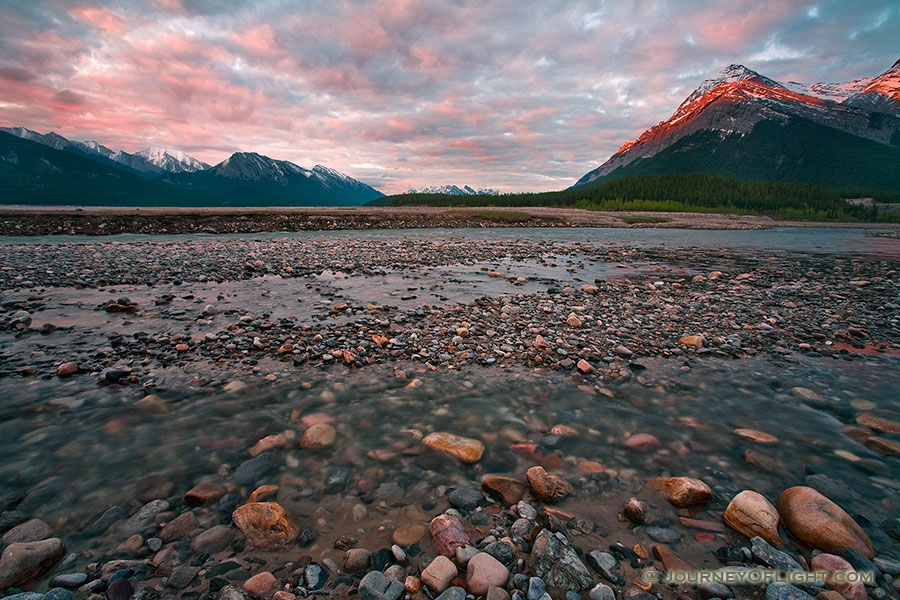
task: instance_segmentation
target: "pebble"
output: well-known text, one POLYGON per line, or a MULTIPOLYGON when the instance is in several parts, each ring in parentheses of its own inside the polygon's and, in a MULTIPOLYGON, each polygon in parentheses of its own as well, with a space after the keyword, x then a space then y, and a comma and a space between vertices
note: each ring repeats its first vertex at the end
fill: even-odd
POLYGON ((3 545, 7 545, 18 542, 29 542, 38 541, 49 538, 52 530, 49 525, 43 521, 38 519, 31 519, 12 528, 5 533, 0 540, 3 545))
POLYGON ((523 482, 509 477, 501 476, 485 476, 482 480, 482 488, 487 492, 492 495, 500 497, 506 505, 514 505, 521 501, 528 487, 523 482))
POLYGON ((54 576, 50 581, 50 587, 76 588, 82 585, 87 581, 88 577, 86 573, 79 572, 77 573, 59 574, 54 576))
POLYGON ((590 590, 589 595, 590 600, 616 600, 615 594, 610 587, 601 583, 599 583, 590 590))
POLYGON ((530 559, 530 568, 533 573, 544 580, 549 586, 579 591, 586 589, 593 583, 593 578, 568 541, 561 533, 552 533, 544 528, 538 535, 534 542, 530 559))
POLYGON ((448 499, 452 507, 467 510, 473 510, 479 506, 483 499, 483 493, 479 490, 468 488, 456 488, 448 494, 448 499))
POLYGON ((554 503, 569 495, 572 490, 571 486, 565 481, 558 477, 549 473, 542 466, 535 466, 528 469, 527 474, 527 479, 533 495, 538 499, 546 503, 554 503))
POLYGON ((812 596, 792 585, 785 583, 775 582, 767 585, 765 595, 766 600, 814 600, 812 596))
POLYGON ((432 538, 432 545, 437 552, 445 557, 454 557, 456 553, 456 549, 461 546, 471 545, 470 539, 468 534, 459 519, 451 515, 444 514, 434 518, 429 525, 429 531, 432 538))
POLYGON ((435 432, 422 439, 422 443, 430 448, 450 454, 454 456, 464 463, 474 463, 480 460, 484 451, 484 447, 482 443, 477 440, 472 439, 445 432, 435 432))
POLYGON ((312 450, 321 450, 332 446, 336 439, 336 430, 330 425, 326 423, 317 423, 305 430, 300 441, 301 448, 312 450))
POLYGON ((404 548, 416 543, 424 536, 426 529, 424 525, 418 524, 407 524, 396 528, 392 535, 392 540, 394 544, 404 548))
POLYGON ((750 490, 745 490, 736 495, 729 504, 723 516, 725 523, 748 538, 761 537, 774 546, 781 546, 783 542, 778 531, 780 517, 776 509, 765 497, 758 493, 750 490))
POLYGON ((501 587, 505 586, 509 573, 507 568, 493 556, 483 551, 470 559, 467 566, 466 587, 469 592, 479 596, 486 594, 491 586, 501 587))
POLYGON ((673 477, 667 479, 664 484, 664 489, 667 500, 672 504, 678 507, 684 507, 702 503, 709 501, 712 497, 712 492, 708 485, 699 479, 688 477, 673 477))
POLYGON ((246 504, 237 508, 232 515, 235 524, 245 536, 250 544, 262 549, 273 549, 283 546, 297 538, 300 532, 298 527, 283 508, 279 504, 272 502, 258 502, 246 504))
POLYGON ((398 581, 394 581, 390 580, 380 572, 373 571, 366 574, 359 583, 359 591, 361 600, 398 600, 404 591, 404 584, 398 581))
POLYGON ((277 584, 277 580, 270 572, 264 571, 253 576, 245 581, 242 587, 244 590, 253 595, 260 596, 266 596, 277 584))
POLYGON ((202 532, 191 540, 190 546, 193 551, 203 554, 215 554, 228 548, 238 532, 234 528, 226 525, 216 525, 207 530, 202 532))
POLYGON ((443 592, 449 585, 452 580, 458 575, 458 571, 455 565, 445 556, 439 555, 421 572, 421 579, 423 583, 436 593, 443 592))

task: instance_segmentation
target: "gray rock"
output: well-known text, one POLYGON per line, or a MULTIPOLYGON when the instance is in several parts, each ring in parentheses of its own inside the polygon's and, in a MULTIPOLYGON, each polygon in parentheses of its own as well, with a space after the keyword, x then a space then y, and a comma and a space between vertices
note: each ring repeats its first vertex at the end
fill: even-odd
POLYGON ((466 593, 464 589, 460 587, 455 586, 449 588, 439 595, 435 600, 466 600, 466 593))
POLYGON ((669 544, 677 543, 682 538, 682 534, 672 529, 652 526, 645 527, 645 531, 650 538, 660 543, 669 544))
POLYGON ((616 600, 614 591, 607 585, 600 583, 591 589, 589 596, 591 600, 616 600))
POLYGON ((542 578, 548 586, 563 589, 580 591, 589 588, 593 583, 593 577, 562 533, 552 533, 544 528, 538 535, 533 545, 530 566, 533 573, 542 578))
MULTIPOLYGON (((857 550, 853 548, 847 548, 841 553, 841 557, 848 561, 857 571, 869 571, 875 573, 875 579, 877 580, 881 579, 882 575, 881 571, 874 563, 864 556, 857 550)), ((868 587, 874 587, 874 582, 868 587)))
POLYGON ((120 529, 124 535, 131 535, 142 532, 148 528, 155 525, 155 519, 158 514, 169 509, 170 505, 167 501, 159 499, 147 503, 142 507, 132 516, 121 525, 120 529))
POLYGON ((365 575, 362 579, 359 585, 359 591, 361 600, 397 600, 404 591, 404 584, 398 581, 391 581, 383 574, 377 571, 372 571, 365 575))
POLYGON ((256 484, 262 479, 277 470, 281 465, 281 460, 272 452, 266 452, 254 458, 248 460, 239 465, 232 475, 232 478, 237 485, 242 486, 248 486, 256 484))
POLYGON ((146 540, 147 547, 152 551, 155 552, 159 551, 162 547, 163 543, 162 539, 158 537, 152 537, 146 540))
POLYGON ((507 566, 512 563, 514 556, 513 549, 506 543, 501 541, 497 541, 484 546, 484 552, 492 556, 500 562, 507 566))
POLYGON ((766 589, 766 600, 814 600, 813 596, 796 587, 789 584, 779 582, 769 584, 766 589))
POLYGON ((479 490, 468 488, 457 488, 448 494, 448 499, 451 505, 455 508, 467 510, 473 510, 479 506, 483 499, 483 493, 479 490))
POLYGON ((29 542, 42 540, 50 537, 51 531, 50 526, 42 520, 36 519, 32 519, 14 527, 5 533, 0 540, 3 545, 19 542, 29 542))
POLYGON ((529 503, 524 501, 520 501, 516 506, 517 511, 520 517, 527 519, 531 521, 535 520, 537 516, 537 510, 529 503))
POLYGON ((519 518, 514 522, 510 528, 510 534, 514 536, 523 537, 527 537, 531 530, 534 522, 525 518, 519 518))
POLYGON ((42 594, 34 592, 22 592, 5 597, 4 600, 40 600, 43 598, 42 594))
POLYGON ((122 503, 113 506, 104 511, 96 520, 85 528, 81 533, 81 537, 94 537, 105 533, 114 523, 127 516, 131 509, 130 505, 122 503))
POLYGON ((596 572, 609 582, 618 585, 624 585, 625 581, 623 577, 617 572, 618 568, 618 561, 612 554, 597 550, 593 550, 587 554, 587 564, 596 572))
POLYGON ((803 571, 801 565, 792 557, 786 553, 776 549, 760 537, 758 536, 751 539, 751 551, 753 556, 756 561, 771 568, 788 572, 793 571, 803 571))
POLYGON ((315 591, 320 589, 324 586, 328 579, 328 572, 320 565, 314 562, 307 565, 304 570, 304 577, 307 589, 311 591, 315 591))
POLYGON ((174 569, 167 579, 165 584, 168 586, 179 590, 189 586, 199 572, 198 568, 186 566, 181 566, 174 569))
POLYGON ((20 585, 28 582, 40 575, 60 559, 65 553, 65 547, 62 541, 56 537, 44 540, 31 542, 21 542, 12 544, 6 547, 0 557, 0 590, 20 585))
POLYGON ((191 549, 199 553, 210 554, 214 554, 227 549, 238 532, 235 528, 225 525, 217 525, 197 535, 191 542, 191 549))
POLYGON ((895 560, 885 557, 875 557, 872 562, 884 573, 887 573, 891 575, 900 575, 900 561, 895 560))
POLYGON ((844 502, 852 500, 852 494, 850 489, 846 484, 834 480, 824 474, 812 474, 805 477, 805 485, 811 487, 835 502, 844 502))
POLYGON ((697 585, 700 596, 705 600, 709 600, 713 598, 727 599, 735 597, 732 591, 724 584, 717 582, 703 582, 697 585))
POLYGON ((58 587, 50 589, 50 590, 42 596, 42 600, 73 600, 74 596, 71 591, 58 587))
POLYGON ((50 587, 76 588, 82 585, 87 581, 88 575, 85 573, 72 573, 68 574, 60 574, 53 577, 50 582, 50 587))
POLYGON ((132 596, 130 600, 159 600, 160 596, 159 592, 153 588, 148 587, 138 589, 132 596))
POLYGON ((545 582, 540 577, 529 577, 527 592, 526 596, 527 600, 540 600, 547 594, 545 582))
POLYGON ((248 596, 241 588, 231 585, 229 585, 222 588, 219 593, 217 600, 248 600, 248 596))

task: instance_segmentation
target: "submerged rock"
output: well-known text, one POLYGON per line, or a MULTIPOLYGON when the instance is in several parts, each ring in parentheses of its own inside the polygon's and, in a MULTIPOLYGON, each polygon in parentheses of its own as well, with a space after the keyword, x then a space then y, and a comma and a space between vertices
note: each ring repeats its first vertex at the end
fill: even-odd
POLYGON ((593 577, 590 572, 580 559, 566 538, 560 533, 552 533, 544 528, 538 535, 534 542, 530 562, 531 571, 537 576, 542 578, 548 586, 562 589, 579 591, 589 588, 593 582, 593 577))
POLYGON ((814 489, 802 486, 787 488, 778 499, 778 510, 788 530, 800 540, 812 547, 830 553, 839 554, 848 548, 854 548, 867 558, 872 559, 875 554, 874 548, 868 536, 859 526, 843 509, 814 489))
POLYGON ((296 539, 299 534, 299 528, 279 504, 272 502, 259 502, 246 504, 237 508, 232 515, 235 524, 244 534, 251 545, 264 549, 273 549, 284 545, 296 539))

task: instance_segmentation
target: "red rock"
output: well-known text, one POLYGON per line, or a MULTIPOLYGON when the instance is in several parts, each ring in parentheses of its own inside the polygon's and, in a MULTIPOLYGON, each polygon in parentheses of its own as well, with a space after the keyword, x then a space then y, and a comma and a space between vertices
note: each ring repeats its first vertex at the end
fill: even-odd
POLYGON ((509 574, 508 569, 490 554, 482 552, 471 558, 467 565, 466 588, 468 592, 477 596, 485 595, 490 586, 505 587, 509 574))
POLYGON ((600 473, 606 471, 606 467, 601 463, 594 461, 586 461, 588 460, 579 462, 577 466, 581 470, 586 473, 600 473))
POLYGON ((674 551, 663 545, 658 544, 653 546, 653 552, 660 560, 667 571, 673 570, 682 571, 695 571, 696 569, 689 563, 677 555, 674 551))
POLYGON ((481 458, 484 450, 484 446, 480 441, 460 436, 445 432, 435 432, 425 437, 422 441, 423 444, 433 449, 448 453, 454 456, 464 463, 473 463, 478 462, 481 458))
POLYGON ((554 435, 559 435, 565 437, 576 437, 580 434, 577 430, 567 425, 557 424, 551 428, 550 433, 554 435))
POLYGON ((63 378, 71 376, 77 373, 80 368, 79 363, 72 361, 60 364, 57 368, 57 373, 58 377, 63 378))
POLYGON ((679 342, 686 346, 701 349, 699 348, 703 348, 705 340, 703 336, 699 335, 689 335, 680 338, 679 342))
POLYGON ((812 547, 828 553, 839 554, 851 547, 870 559, 875 555, 873 546, 868 536, 850 516, 836 504, 814 489, 802 485, 786 489, 778 499, 777 508, 787 529, 798 539, 812 547))
POLYGON ((546 342, 542 335, 536 335, 534 343, 535 348, 539 350, 550 350, 550 344, 546 342))
POLYGON ((259 440, 254 446, 250 448, 249 453, 253 458, 263 453, 276 448, 284 448, 290 446, 291 440, 283 433, 267 436, 259 440))
POLYGON ((470 544, 471 542, 469 535, 461 523, 456 517, 448 515, 440 515, 432 520, 429 525, 429 531, 432 538, 432 545, 437 553, 447 557, 455 557, 456 548, 470 544))
POLYGON ((687 477, 673 477, 665 481, 664 492, 669 502, 676 506, 681 507, 689 506, 705 502, 712 498, 711 488, 702 481, 698 479, 687 477))
POLYGON ((190 490, 184 495, 183 500, 188 507, 199 507, 213 502, 217 500, 226 493, 226 489, 221 483, 209 480, 204 480, 199 482, 190 490))
POLYGON ((272 502, 257 502, 246 504, 237 508, 233 513, 232 517, 236 525, 244 534, 250 544, 263 549, 274 549, 282 546, 294 540, 299 533, 299 529, 284 509, 279 504, 272 502))
POLYGON ((65 553, 65 546, 59 538, 50 538, 41 541, 12 543, 4 549, 0 558, 0 590, 25 584, 39 576, 59 560, 65 553))
POLYGON ((900 422, 893 421, 888 419, 868 414, 864 414, 857 417, 857 423, 880 433, 900 433, 900 422))
POLYGON ((587 361, 581 358, 576 365, 576 369, 583 374, 589 374, 594 371, 594 367, 587 361))
POLYGON ((244 582, 243 587, 248 593, 257 596, 266 596, 277 584, 277 580, 270 572, 265 571, 253 576, 244 582))
POLYGON ((692 535, 696 541, 701 543, 710 544, 715 543, 716 539, 715 534, 708 532, 696 532, 692 535))
POLYGON ((271 600, 296 600, 297 596, 289 592, 283 590, 279 590, 274 593, 271 600))
POLYGON ((540 460, 540 465, 547 469, 558 469, 563 467, 565 463, 560 455, 556 453, 552 453, 547 455, 540 460))
POLYGON ((745 490, 736 495, 729 504, 723 516, 726 523, 735 530, 749 538, 759 536, 774 546, 779 547, 783 542, 778 532, 780 517, 776 509, 765 497, 751 490, 745 490))
POLYGON ((750 429, 736 429, 735 433, 740 436, 758 443, 773 443, 778 441, 776 437, 761 431, 750 429))
POLYGON ((505 505, 509 506, 518 503, 524 496, 527 487, 523 482, 509 477, 488 475, 484 477, 482 481, 482 489, 492 495, 501 497, 505 505))
MULTIPOLYGON (((826 553, 822 553, 812 557, 811 564, 812 570, 817 571, 825 571, 831 574, 837 571, 848 573, 855 573, 856 571, 850 563, 841 557, 826 553)), ((864 584, 860 581, 851 582, 843 581, 836 581, 832 576, 826 577, 826 586, 841 594, 846 600, 868 600, 868 595, 864 584)))
POLYGON ((526 475, 533 495, 543 502, 549 503, 553 503, 558 501, 570 494, 572 490, 570 485, 560 478, 548 473, 541 465, 529 468, 526 475))
POLYGON ((185 512, 166 524, 157 536, 167 543, 181 539, 199 526, 196 516, 191 512, 185 512))
POLYGON ((656 437, 650 434, 642 433, 632 435, 625 440, 625 446, 633 450, 640 452, 650 452, 660 447, 661 443, 656 437))
POLYGON ((267 500, 277 495, 279 488, 277 485, 262 485, 252 492, 248 499, 248 502, 259 502, 267 500))
POLYGON ((337 424, 337 419, 329 414, 321 412, 311 413, 303 416, 300 420, 301 425, 306 429, 307 429, 317 424, 327 424, 333 426, 337 424))
POLYGON ((324 423, 317 423, 305 430, 300 441, 300 446, 305 449, 315 450, 327 448, 334 444, 336 437, 336 431, 331 425, 324 423))

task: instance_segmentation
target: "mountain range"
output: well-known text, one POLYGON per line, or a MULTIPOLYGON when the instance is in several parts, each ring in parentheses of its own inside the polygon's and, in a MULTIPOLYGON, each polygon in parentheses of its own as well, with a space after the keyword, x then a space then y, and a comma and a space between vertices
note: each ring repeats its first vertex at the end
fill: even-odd
POLYGON ((499 191, 489 188, 484 188, 474 189, 467 185, 465 185, 461 188, 455 185, 444 185, 442 186, 430 186, 419 189, 410 189, 405 193, 410 194, 435 194, 458 195, 498 195, 499 191))
POLYGON ((22 127, 0 128, 0 204, 45 204, 181 206, 305 206, 309 205, 340 206, 359 205, 384 195, 373 188, 342 173, 321 165, 308 169, 287 161, 273 159, 256 153, 238 151, 219 164, 211 166, 183 152, 153 146, 134 154, 112 150, 96 141, 78 142, 51 132, 44 135, 22 127))
POLYGON ((867 186, 879 189, 900 189, 900 60, 878 77, 841 83, 817 83, 809 85, 793 82, 782 84, 741 65, 730 65, 713 78, 705 81, 681 103, 670 118, 650 128, 635 140, 626 143, 604 163, 578 180, 573 188, 625 176, 691 173, 734 176, 750 180, 810 182, 833 187, 867 186))

